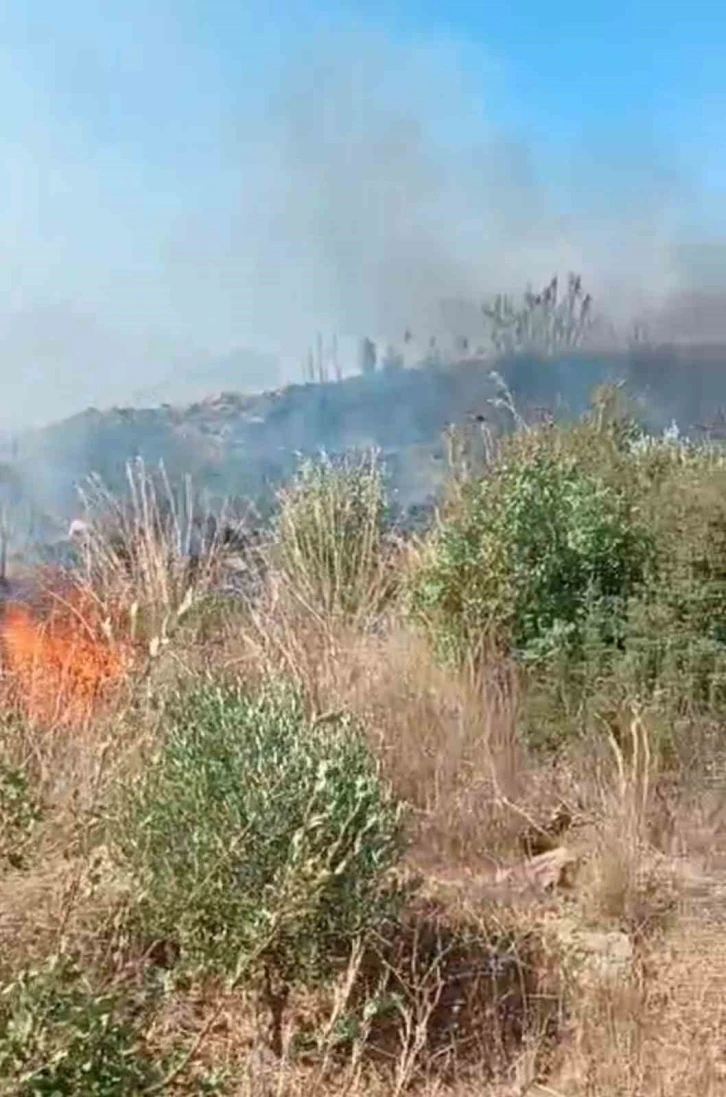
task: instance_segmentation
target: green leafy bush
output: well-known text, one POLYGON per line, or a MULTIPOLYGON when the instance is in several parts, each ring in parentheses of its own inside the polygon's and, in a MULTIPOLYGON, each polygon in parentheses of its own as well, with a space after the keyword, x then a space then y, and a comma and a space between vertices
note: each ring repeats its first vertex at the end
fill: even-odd
POLYGON ((311 724, 297 695, 275 687, 253 697, 238 688, 208 685, 178 698, 168 711, 164 741, 137 784, 124 790, 123 809, 118 819, 117 840, 141 888, 147 929, 152 935, 176 941, 188 963, 232 973, 263 959, 287 977, 316 978, 324 974, 340 947, 384 916, 392 899, 386 876, 402 846, 401 811, 380 780, 377 765, 358 731, 342 716, 311 724))
POLYGON ((21 1097, 136 1097, 161 1077, 160 1068, 140 1048, 138 1035, 114 997, 96 992, 84 976, 67 960, 55 956, 40 969, 22 971, 0 991, 0 1094, 21 1097))
POLYGON ((657 556, 646 594, 632 609, 628 630, 628 657, 621 669, 633 673, 638 690, 677 699, 681 705, 721 703, 726 696, 726 451, 720 446, 690 443, 675 437, 662 439, 644 438, 632 448, 629 461, 631 478, 638 484, 643 512, 657 546, 657 556))
POLYGON ((21 868, 25 860, 25 852, 35 827, 42 814, 40 803, 31 785, 25 768, 12 765, 0 758, 0 867, 21 868))
POLYGON ((505 446, 499 461, 487 474, 465 483, 455 508, 433 533, 411 578, 411 607, 414 615, 426 622, 444 652, 457 658, 480 651, 487 640, 531 660, 559 653, 577 654, 595 631, 605 645, 620 641, 629 599, 643 587, 655 547, 637 512, 636 497, 613 477, 602 475, 565 446, 553 444, 553 431, 505 446))

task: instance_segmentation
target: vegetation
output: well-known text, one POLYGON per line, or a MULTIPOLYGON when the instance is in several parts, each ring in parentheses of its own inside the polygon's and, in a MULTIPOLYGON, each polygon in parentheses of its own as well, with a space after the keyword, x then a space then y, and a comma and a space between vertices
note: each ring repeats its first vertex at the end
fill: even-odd
POLYGON ((349 943, 382 921, 392 904, 385 877, 401 848, 400 812, 382 785, 374 758, 359 734, 342 717, 314 723, 306 719, 299 698, 270 687, 256 697, 234 688, 206 685, 173 698, 165 712, 165 733, 158 754, 147 762, 138 782, 127 787, 115 837, 142 894, 147 938, 175 940, 186 962, 231 973, 254 966, 271 965, 286 979, 303 976, 313 981, 348 953, 349 943))
POLYGON ((592 296, 584 291, 581 277, 569 274, 566 293, 560 297, 559 281, 556 275, 539 294, 527 289, 519 306, 508 295, 499 295, 492 301, 481 306, 494 350, 497 355, 528 354, 535 353, 547 356, 575 350, 585 344, 598 329, 598 319, 594 316, 592 296))
POLYGON ((16 1095, 270 1094, 548 1094, 622 1096, 721 1092, 724 1066, 722 903, 726 849, 721 779, 724 757, 726 458, 718 446, 647 435, 613 391, 600 393, 583 422, 533 426, 515 413, 515 432, 505 439, 492 430, 475 455, 451 469, 446 496, 431 527, 404 540, 391 534, 384 470, 374 457, 306 461, 280 494, 268 538, 259 546, 253 584, 218 606, 228 547, 216 527, 192 544, 197 502, 134 465, 126 500, 96 494, 75 572, 45 575, 37 606, 3 616, 3 740, 0 746, 0 1093, 16 1095), (90 689, 109 649, 120 654, 115 691, 90 689), (83 696, 83 708, 38 703, 36 684, 83 696))
POLYGON ((653 555, 652 538, 638 515, 637 497, 601 473, 587 469, 576 453, 554 446, 548 429, 504 445, 494 466, 464 485, 456 504, 431 537, 412 585, 412 609, 426 622, 436 641, 460 658, 484 650, 487 643, 511 649, 526 660, 581 653, 594 628, 603 644, 621 643, 629 602, 643 588, 653 555))
POLYGON ((83 974, 63 957, 52 957, 41 969, 20 971, 4 988, 0 1008, 0 1093, 12 1093, 14 1097, 73 1097, 80 1093, 95 1097, 132 1097, 148 1089, 161 1078, 161 1070, 142 1049, 139 1033, 128 1018, 128 1005, 103 992, 95 991, 83 974))
POLYGON ((0 864, 18 868, 23 865, 23 851, 29 845, 33 830, 41 817, 41 806, 36 797, 29 777, 27 767, 13 765, 0 758, 0 864))
POLYGON ((275 538, 275 561, 279 575, 300 602, 326 615, 350 619, 378 613, 390 595, 391 579, 383 551, 387 509, 382 471, 374 453, 356 457, 346 457, 336 460, 326 456, 314 461, 303 460, 295 479, 279 493, 275 538))

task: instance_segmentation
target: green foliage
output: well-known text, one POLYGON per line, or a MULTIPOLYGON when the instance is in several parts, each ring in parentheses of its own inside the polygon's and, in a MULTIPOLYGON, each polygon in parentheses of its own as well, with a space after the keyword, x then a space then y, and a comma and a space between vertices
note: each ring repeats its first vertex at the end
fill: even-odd
POLYGON ((489 468, 458 483, 439 527, 429 537, 410 581, 411 607, 444 653, 458 659, 479 654, 486 645, 514 653, 529 667, 522 681, 521 731, 530 742, 545 745, 600 727, 635 701, 645 704, 666 737, 692 714, 719 711, 726 700, 726 455, 723 446, 688 443, 673 432, 654 439, 639 429, 621 391, 606 387, 596 393, 591 413, 580 423, 534 430, 523 424, 494 454, 489 468))
POLYGON ((233 974, 260 961, 271 963, 287 977, 317 978, 325 974, 338 949, 386 915, 392 898, 386 877, 402 846, 401 812, 381 782, 376 763, 357 730, 343 717, 310 723, 297 696, 273 687, 253 698, 240 689, 210 685, 178 697, 167 713, 164 742, 137 784, 125 789, 116 835, 119 846, 140 885, 148 933, 176 941, 188 963, 233 974))
MULTIPOLYGON (((700 714, 718 719, 726 698, 726 464, 726 452, 721 446, 688 443, 672 432, 662 438, 646 437, 603 393, 587 423, 551 431, 545 446, 550 457, 576 459, 578 468, 630 502, 637 530, 649 530, 647 541, 639 546, 647 549, 642 578, 620 604, 615 622, 606 599, 595 601, 588 611, 575 661, 565 648, 540 668, 530 667, 524 683, 521 730, 529 741, 549 745, 575 734, 593 732, 621 719, 634 701, 646 705, 662 748, 673 746, 678 727, 700 714)), ((545 440, 525 433, 511 443, 516 454, 541 452, 545 440)))
POLYGON ((594 629, 604 643, 614 643, 621 637, 629 600, 643 585, 654 547, 638 516, 632 495, 611 480, 585 467, 577 454, 551 444, 557 432, 544 431, 505 447, 497 464, 487 474, 464 484, 455 508, 432 535, 411 581, 411 610, 432 628, 434 636, 446 652, 459 658, 480 650, 487 640, 515 651, 522 658, 537 659, 563 652, 578 654, 594 629))
POLYGON ((141 1050, 137 1033, 123 1013, 115 997, 96 992, 85 977, 67 960, 55 956, 40 969, 22 971, 0 992, 0 1094, 21 1097, 135 1097, 160 1078, 159 1068, 141 1050))
POLYGON ((652 530, 658 553, 646 594, 631 608, 627 659, 623 658, 620 672, 633 675, 633 687, 648 694, 666 694, 681 705, 720 704, 726 697, 726 452, 722 448, 667 439, 642 439, 632 447, 629 460, 631 477, 638 485, 644 517, 652 530))
POLYGON ((278 494, 279 509, 275 526, 275 559, 281 574, 304 604, 326 613, 351 618, 374 612, 383 605, 391 592, 391 579, 384 551, 385 523, 387 507, 382 473, 374 453, 357 457, 334 458, 324 455, 318 459, 301 461, 296 478, 278 494))
POLYGON ((29 780, 26 768, 14 766, 0 759, 0 867, 21 868, 24 862, 24 852, 34 829, 42 814, 41 807, 29 780))

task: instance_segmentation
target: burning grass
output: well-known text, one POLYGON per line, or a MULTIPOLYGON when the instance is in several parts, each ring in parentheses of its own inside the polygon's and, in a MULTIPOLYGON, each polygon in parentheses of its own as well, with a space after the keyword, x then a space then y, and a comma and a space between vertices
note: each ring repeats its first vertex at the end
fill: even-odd
MULTIPOLYGON (((33 596, 28 601, 5 604, 0 623, 0 650, 8 700, 32 722, 45 725, 88 723, 107 709, 121 687, 151 663, 169 645, 172 635, 192 619, 191 633, 208 621, 193 617, 197 608, 211 606, 222 583, 226 563, 240 568, 241 524, 222 520, 202 508, 187 482, 179 493, 173 490, 162 467, 150 472, 140 460, 127 465, 128 499, 115 499, 100 482, 92 478, 82 496, 85 519, 73 522, 70 533, 77 550, 76 566, 66 569, 41 569, 33 578, 33 596)), ((182 644, 195 645, 189 628, 182 644)))
POLYGON ((32 723, 51 725, 59 723, 83 723, 93 718, 107 704, 134 664, 134 653, 131 645, 114 634, 112 622, 108 615, 102 617, 98 603, 84 590, 55 576, 46 578, 36 605, 9 603, 3 611, 1 629, 3 664, 10 699, 32 723))

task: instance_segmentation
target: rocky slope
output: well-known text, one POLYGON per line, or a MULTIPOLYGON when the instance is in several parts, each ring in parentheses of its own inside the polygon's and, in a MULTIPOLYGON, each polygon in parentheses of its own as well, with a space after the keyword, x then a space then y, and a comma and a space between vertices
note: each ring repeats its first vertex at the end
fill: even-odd
POLYGON ((227 392, 181 407, 166 404, 153 408, 115 408, 103 412, 93 409, 19 438, 13 454, 5 453, 6 463, 16 465, 39 507, 67 515, 77 504, 76 484, 90 473, 97 473, 113 491, 123 486, 125 461, 138 456, 151 466, 162 459, 172 479, 190 473, 195 483, 217 496, 261 496, 294 467, 298 455, 324 450, 334 453, 350 449, 376 447, 389 459, 401 496, 418 500, 436 488, 436 455, 442 452, 441 434, 448 424, 486 413, 496 388, 482 363, 469 363, 457 370, 404 370, 324 384, 296 385, 252 397, 227 392))
MULTIPOLYGON (((298 384, 252 397, 226 392, 182 407, 168 404, 146 408, 90 409, 70 419, 22 435, 0 455, 5 470, 4 503, 22 498, 38 514, 51 514, 61 525, 77 509, 77 483, 96 472, 113 491, 123 490, 126 461, 138 456, 152 466, 162 459, 173 480, 189 473, 197 485, 217 497, 266 497, 272 484, 289 474, 300 454, 376 446, 385 456, 401 506, 420 502, 435 493, 443 467, 443 433, 448 425, 487 419, 507 420, 507 413, 496 406, 499 388, 492 376, 492 362, 474 359, 447 366, 391 370, 323 384, 298 384)), ((606 380, 625 382, 656 430, 676 419, 682 429, 702 430, 707 420, 718 434, 719 407, 726 406, 726 348, 662 348, 606 358, 575 356, 544 361, 521 357, 497 365, 522 413, 544 408, 564 414, 580 414, 594 387, 606 380)))

